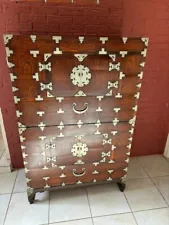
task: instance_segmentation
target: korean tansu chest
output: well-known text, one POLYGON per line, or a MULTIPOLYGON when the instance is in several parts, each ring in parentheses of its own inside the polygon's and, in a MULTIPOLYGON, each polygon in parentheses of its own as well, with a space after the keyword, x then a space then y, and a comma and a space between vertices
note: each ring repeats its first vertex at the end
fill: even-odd
POLYGON ((36 192, 58 187, 96 183, 107 181, 117 180, 122 190, 123 189, 130 155, 139 97, 148 43, 148 38, 134 38, 82 36, 43 36, 29 35, 25 36, 9 35, 4 35, 7 57, 7 63, 9 68, 16 109, 16 114, 18 122, 18 128, 27 181, 29 201, 32 203, 36 192))

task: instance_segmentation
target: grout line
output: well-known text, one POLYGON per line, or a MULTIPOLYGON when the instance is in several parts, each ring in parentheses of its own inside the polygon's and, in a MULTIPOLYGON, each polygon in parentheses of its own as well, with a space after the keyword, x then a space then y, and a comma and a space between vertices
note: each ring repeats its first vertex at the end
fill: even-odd
POLYGON ((129 212, 125 212, 112 214, 97 216, 92 217, 94 218, 100 218, 105 217, 118 215, 133 214, 139 212, 150 211, 160 209, 166 209, 164 208, 169 209, 169 207, 165 206, 167 207, 163 207, 150 209, 135 211, 131 212, 133 211, 129 212))
POLYGON ((48 212, 48 225, 50 221, 50 204, 51 192, 49 190, 49 199, 48 212))
POLYGON ((150 176, 150 179, 158 191, 160 195, 161 195, 165 202, 166 202, 167 206, 169 206, 168 202, 166 200, 161 192, 158 187, 153 180, 153 178, 152 180, 150 176))
MULTIPOLYGON (((146 170, 142 163, 141 163, 139 159, 138 160, 140 165, 143 170, 144 170, 148 177, 146 178, 149 178, 153 184, 156 188, 160 195, 164 200, 166 203, 168 207, 169 205, 165 199, 163 195, 158 188, 154 182, 153 183, 153 178, 168 177, 169 175, 158 176, 156 177, 151 177, 147 171, 146 170)), ((145 178, 139 178, 142 179, 147 179, 145 178)), ((129 180, 133 180, 135 179, 131 179, 129 180)), ((142 211, 146 211, 148 210, 144 210, 142 211)), ((166 161, 168 161, 167 158, 166 161)))
POLYGON ((167 206, 163 206, 165 207, 159 207, 151 209, 148 209, 135 211, 132 213, 143 212, 148 211, 152 211, 162 209, 169 209, 169 207, 167 206))
POLYGON ((84 217, 86 218, 81 218, 75 219, 71 220, 73 219, 69 220, 65 220, 67 221, 63 220, 65 221, 53 222, 45 225, 49 225, 61 223, 65 223, 68 222, 66 223, 71 222, 83 220, 92 219, 91 217, 84 217))
MULTIPOLYGON (((169 177, 169 175, 157 176, 153 177, 155 176, 151 177, 148 175, 148 177, 144 177, 138 178, 140 177, 136 178, 127 178, 126 181, 131 180, 140 180, 152 178, 156 178, 165 177, 169 177)), ((143 169, 144 169, 144 168, 143 167, 143 169)))
POLYGON ((123 194, 125 198, 130 209, 136 223, 138 225, 137 221, 131 207, 128 200, 126 194, 125 196, 125 192, 123 192, 123 194))
POLYGON ((163 195, 159 189, 156 185, 153 180, 153 178, 157 178, 169 176, 167 175, 163 176, 151 177, 145 169, 143 168, 145 171, 146 172, 147 172, 148 177, 156 188, 158 192, 165 202, 166 202, 167 206, 169 206, 169 205, 165 199, 163 195))
POLYGON ((2 157, 5 150, 6 149, 1 149, 2 151, 0 155, 0 161, 2 157))
POLYGON ((91 207, 88 194, 87 188, 86 187, 86 191, 88 203, 90 211, 92 222, 93 225, 94 225, 94 220, 93 219, 91 207))
MULTIPOLYGON (((138 161, 140 166, 144 171, 147 175, 148 177, 146 178, 149 178, 149 175, 147 171, 141 162, 140 161, 138 156, 138 161)), ((144 157, 144 156, 143 155, 143 157, 144 157)))
POLYGON ((17 172, 13 186, 11 194, 8 205, 5 216, 3 223, 3 225, 5 224, 6 219, 8 212, 10 203, 12 198, 13 192, 15 185, 18 174, 18 170, 17 172))
POLYGON ((168 158, 163 155, 163 157, 169 164, 169 158, 168 158))

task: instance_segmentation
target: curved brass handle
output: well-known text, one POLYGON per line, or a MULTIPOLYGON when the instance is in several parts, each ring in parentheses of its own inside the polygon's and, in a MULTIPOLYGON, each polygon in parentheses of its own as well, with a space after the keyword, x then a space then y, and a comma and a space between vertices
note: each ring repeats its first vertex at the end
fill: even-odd
POLYGON ((76 173, 76 169, 73 169, 73 175, 77 177, 81 177, 82 176, 86 173, 85 168, 82 168, 82 170, 83 172, 78 174, 76 173))
POLYGON ((82 114, 86 112, 88 109, 88 103, 84 103, 85 108, 81 110, 78 110, 75 108, 77 104, 75 103, 73 103, 72 107, 73 105, 73 111, 78 114, 82 114))

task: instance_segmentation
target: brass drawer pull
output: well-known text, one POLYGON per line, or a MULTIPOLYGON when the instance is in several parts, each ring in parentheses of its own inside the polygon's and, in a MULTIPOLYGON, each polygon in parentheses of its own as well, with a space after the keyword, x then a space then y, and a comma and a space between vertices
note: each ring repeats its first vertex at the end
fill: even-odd
POLYGON ((76 173, 76 169, 73 169, 73 175, 77 177, 81 177, 82 176, 86 173, 85 168, 82 168, 82 170, 83 172, 78 174, 76 173))
POLYGON ((78 114, 82 114, 86 112, 88 109, 88 103, 84 103, 85 108, 81 110, 77 110, 75 107, 78 105, 75 103, 73 103, 72 107, 73 105, 73 111, 78 114))

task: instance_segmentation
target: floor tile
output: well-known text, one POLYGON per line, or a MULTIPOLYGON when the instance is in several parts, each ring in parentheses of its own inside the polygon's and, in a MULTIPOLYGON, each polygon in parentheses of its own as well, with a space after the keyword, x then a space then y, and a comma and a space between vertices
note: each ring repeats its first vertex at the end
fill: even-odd
POLYGON ((5 195, 0 195, 0 225, 4 225, 3 224, 5 217, 8 206, 10 199, 11 194, 7 194, 5 195))
POLYGON ((0 160, 1 158, 1 157, 4 151, 5 150, 1 148, 1 145, 0 147, 0 160))
POLYGON ((18 172, 14 188, 14 192, 13 190, 14 193, 21 192, 26 192, 27 188, 25 176, 25 172, 24 169, 20 169, 18 172))
POLYGON ((140 212, 134 213, 135 217, 137 221, 138 225, 168 225, 169 223, 169 208, 166 208, 162 209, 152 210, 140 212))
POLYGON ((4 151, 0 159, 0 166, 9 166, 10 164, 10 163, 7 159, 6 152, 4 151))
POLYGON ((7 216, 4 225, 15 225, 13 224, 20 225, 34 225, 47 224, 48 222, 48 215, 49 199, 49 195, 48 191, 43 193, 37 193, 36 195, 36 199, 34 203, 35 204, 29 204, 28 200, 27 199, 27 193, 16 193, 12 195, 11 201, 9 207, 7 216))
POLYGON ((11 167, 9 166, 0 166, 0 174, 3 173, 11 173, 11 167))
POLYGON ((166 177, 160 177, 152 178, 152 179, 156 186, 159 190, 169 205, 169 176, 164 176, 166 177))
POLYGON ((10 173, 6 173, 0 174, 0 194, 4 194, 11 193, 13 188, 17 173, 17 171, 10 173))
POLYGON ((127 198, 129 204, 132 210, 133 211, 137 211, 151 209, 163 207, 166 207, 167 205, 163 198, 153 183, 149 178, 145 178, 147 179, 139 179, 131 180, 127 180, 127 186, 126 184, 125 194, 127 198))
POLYGON ((4 149, 3 150, 5 149, 4 142, 1 136, 0 138, 0 149, 4 149))
POLYGON ((100 216, 114 214, 130 212, 130 209, 125 198, 124 194, 121 192, 119 190, 116 184, 107 184, 105 185, 100 185, 87 188, 90 205, 93 217, 96 216, 100 216))
POLYGON ((139 160, 142 165, 146 171, 149 175, 151 177, 155 177, 169 175, 169 164, 166 159, 167 158, 165 158, 161 155, 156 155, 154 156, 148 156, 140 157, 139 160))
POLYGON ((93 225, 92 220, 93 219, 85 219, 81 220, 77 220, 65 222, 53 223, 50 225, 93 225))
POLYGON ((124 214, 114 215, 101 217, 93 218, 94 222, 94 225, 105 225, 103 224, 110 225, 137 225, 133 216, 131 213, 126 213, 128 214, 124 214))
POLYGON ((132 179, 143 178, 147 178, 148 176, 148 175, 143 168, 140 163, 138 159, 139 158, 131 158, 129 163, 127 175, 127 179, 132 179))
POLYGON ((87 197, 86 189, 68 189, 70 190, 66 190, 51 192, 50 195, 50 223, 55 222, 61 222, 70 220, 81 219, 91 217, 90 210, 87 197))

